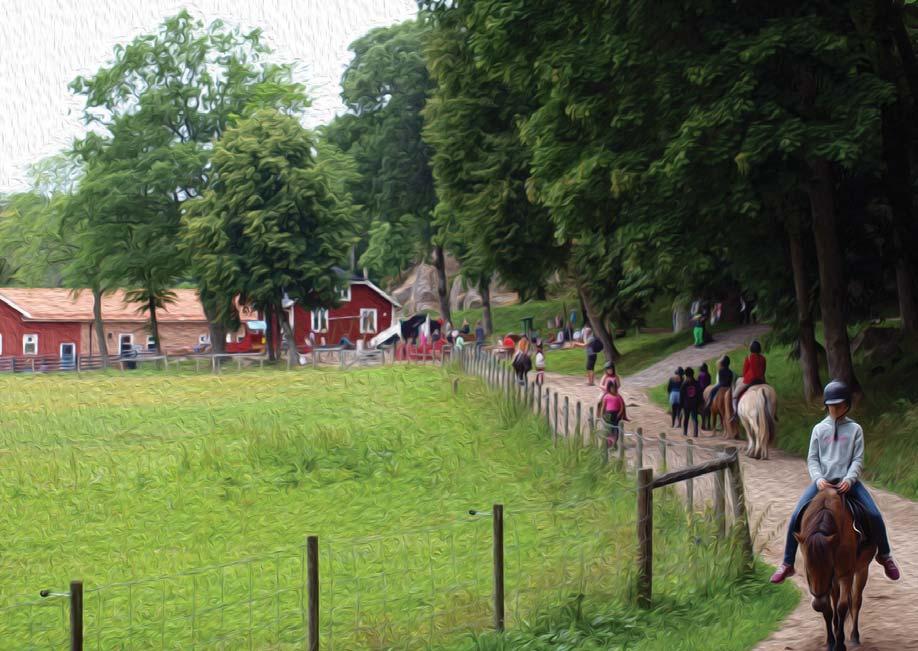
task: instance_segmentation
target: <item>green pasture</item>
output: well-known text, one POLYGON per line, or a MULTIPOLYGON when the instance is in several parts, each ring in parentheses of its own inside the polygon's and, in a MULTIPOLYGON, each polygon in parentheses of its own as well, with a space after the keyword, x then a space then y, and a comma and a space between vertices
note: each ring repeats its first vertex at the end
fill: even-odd
POLYGON ((603 467, 595 450, 554 447, 544 426, 470 377, 462 377, 455 397, 449 375, 438 368, 412 366, 353 371, 247 370, 219 375, 148 371, 0 377, 0 498, 5 506, 0 514, 0 649, 57 648, 66 640, 66 601, 60 597, 38 598, 38 590, 64 591, 71 578, 85 581, 87 649, 157 648, 304 648, 305 536, 319 535, 322 648, 355 649, 424 648, 476 649, 521 648, 564 648, 707 649, 745 649, 772 630, 798 599, 794 589, 767 586, 762 567, 753 578, 740 577, 732 550, 716 543, 704 519, 688 523, 680 506, 661 496, 656 514, 656 608, 644 613, 631 606, 635 504, 633 480, 603 467), (491 635, 491 504, 506 505, 507 635, 491 635))

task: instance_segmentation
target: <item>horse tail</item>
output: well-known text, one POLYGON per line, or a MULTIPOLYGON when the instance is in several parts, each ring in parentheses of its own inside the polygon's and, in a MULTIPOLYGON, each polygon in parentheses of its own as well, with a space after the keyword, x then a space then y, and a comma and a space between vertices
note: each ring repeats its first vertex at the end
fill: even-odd
POLYGON ((776 435, 776 431, 775 420, 771 412, 767 391, 763 389, 761 393, 763 398, 762 421, 766 435, 765 439, 769 444, 773 443, 776 435))

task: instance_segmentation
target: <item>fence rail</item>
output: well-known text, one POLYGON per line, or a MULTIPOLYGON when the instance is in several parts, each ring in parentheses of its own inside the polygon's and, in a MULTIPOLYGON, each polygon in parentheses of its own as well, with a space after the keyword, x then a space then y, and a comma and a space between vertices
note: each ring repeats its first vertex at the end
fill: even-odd
MULTIPOLYGON (((634 470, 637 481, 637 602, 645 608, 652 604, 652 568, 653 490, 681 483, 687 511, 693 514, 697 505, 707 505, 707 499, 699 503, 695 500, 700 481, 707 481, 718 538, 725 538, 728 530, 727 513, 728 499, 732 509, 731 528, 747 569, 752 567, 754 554, 741 470, 737 447, 718 445, 713 449, 695 444, 693 440, 671 442, 663 431, 658 437, 646 437, 639 426, 634 432, 626 432, 622 426, 598 430, 592 406, 585 412, 580 401, 575 402, 573 428, 571 421, 569 396, 565 394, 559 423, 559 391, 545 388, 544 413, 555 445, 561 440, 588 445, 596 444, 602 451, 604 461, 609 464, 614 457, 621 471, 634 470), (651 464, 657 463, 660 474, 654 479, 654 468, 645 466, 645 460, 651 464), (695 454, 707 455, 712 457, 695 465, 695 454), (686 464, 671 471, 669 466, 681 463, 686 464), (588 413, 585 423, 583 413, 588 413)), ((525 407, 541 418, 543 403, 541 386, 533 382, 517 380, 508 363, 476 349, 459 351, 454 360, 464 372, 480 376, 490 386, 523 403, 525 407)))

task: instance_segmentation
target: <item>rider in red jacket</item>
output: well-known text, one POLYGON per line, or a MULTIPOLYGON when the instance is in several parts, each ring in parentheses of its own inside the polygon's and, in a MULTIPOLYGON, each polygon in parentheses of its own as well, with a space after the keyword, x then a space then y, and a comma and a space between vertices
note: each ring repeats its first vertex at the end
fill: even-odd
POLYGON ((733 395, 733 420, 737 419, 737 407, 740 399, 745 391, 751 386, 758 384, 765 384, 766 359, 761 353, 761 344, 755 339, 750 346, 750 354, 744 359, 742 380, 738 383, 733 395))

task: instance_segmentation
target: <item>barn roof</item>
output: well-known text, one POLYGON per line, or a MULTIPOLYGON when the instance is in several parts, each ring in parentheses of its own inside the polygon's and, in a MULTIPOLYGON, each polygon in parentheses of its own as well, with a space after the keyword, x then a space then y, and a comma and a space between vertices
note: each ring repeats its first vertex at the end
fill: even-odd
MULTIPOLYGON (((25 320, 37 321, 84 322, 93 320, 93 295, 90 289, 79 290, 75 297, 71 290, 62 288, 0 288, 0 300, 22 314, 25 320)), ((195 289, 174 289, 175 301, 164 308, 157 310, 157 320, 161 322, 206 322, 206 317, 195 289)), ((143 321, 148 317, 140 309, 140 303, 127 303, 123 289, 104 295, 102 302, 102 316, 107 321, 143 321)))

